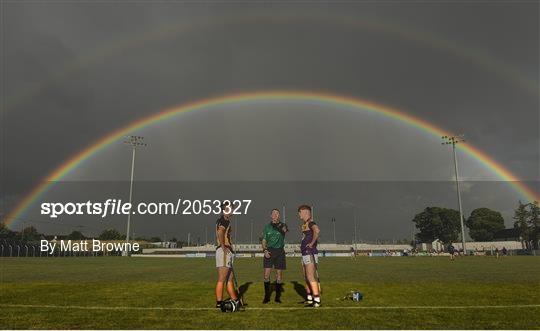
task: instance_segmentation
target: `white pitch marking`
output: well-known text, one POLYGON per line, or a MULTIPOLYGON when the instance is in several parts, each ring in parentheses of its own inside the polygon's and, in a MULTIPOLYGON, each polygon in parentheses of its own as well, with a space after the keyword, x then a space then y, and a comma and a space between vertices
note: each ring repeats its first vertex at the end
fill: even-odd
MULTIPOLYGON (((519 305, 486 305, 464 306, 340 306, 325 306, 316 308, 296 307, 258 307, 246 308, 246 310, 307 310, 305 309, 328 310, 355 309, 374 310, 401 310, 424 309, 428 310, 445 309, 497 309, 520 308, 540 308, 540 304, 523 304, 519 305)), ((0 307, 17 308, 44 308, 65 309, 110 310, 165 310, 188 311, 220 311, 216 308, 204 307, 125 307, 118 306, 114 307, 100 306, 88 306, 66 305, 43 305, 21 304, 0 304, 0 307)))

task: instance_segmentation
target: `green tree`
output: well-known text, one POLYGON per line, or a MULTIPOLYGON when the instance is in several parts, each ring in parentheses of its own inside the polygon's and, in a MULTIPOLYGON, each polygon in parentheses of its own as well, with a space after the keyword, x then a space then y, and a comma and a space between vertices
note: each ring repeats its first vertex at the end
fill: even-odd
POLYGON ((36 241, 40 239, 41 237, 37 230, 34 226, 30 226, 23 228, 23 230, 19 233, 19 237, 21 240, 32 241, 36 241))
POLYGON ((529 204, 530 213, 529 216, 529 224, 531 228, 531 236, 532 246, 535 250, 539 249, 540 229, 540 209, 539 204, 537 201, 533 201, 535 202, 529 204))
POLYGON ((8 228, 5 224, 4 222, 0 222, 0 238, 3 239, 9 239, 15 237, 16 233, 8 228))
POLYGON ((504 220, 500 212, 495 211, 488 208, 478 208, 473 210, 469 218, 467 219, 466 224, 469 229, 469 233, 472 239, 476 241, 492 241, 495 233, 505 228, 504 224, 504 220))
POLYGON ((447 244, 458 240, 459 236, 460 223, 459 218, 459 212, 452 209, 437 207, 427 207, 424 211, 416 215, 413 220, 419 232, 415 235, 417 239, 423 242, 431 242, 437 239, 441 240, 443 243, 447 244))
POLYGON ((82 240, 87 238, 79 231, 72 231, 67 237, 67 239, 76 240, 82 240))
POLYGON ((527 220, 528 216, 527 204, 525 204, 519 201, 519 205, 514 211, 514 229, 516 229, 519 235, 522 242, 526 249, 530 249, 529 243, 530 231, 527 220))
POLYGON ((116 229, 106 229, 99 235, 99 239, 102 240, 118 240, 125 239, 125 236, 121 235, 116 229))
POLYGON ((540 208, 537 201, 530 203, 524 204, 519 200, 519 204, 514 214, 514 228, 517 230, 526 249, 530 250, 539 248, 540 228, 540 208))
POLYGON ((154 242, 162 242, 161 238, 159 237, 153 237, 149 239, 151 240, 149 241, 154 242))

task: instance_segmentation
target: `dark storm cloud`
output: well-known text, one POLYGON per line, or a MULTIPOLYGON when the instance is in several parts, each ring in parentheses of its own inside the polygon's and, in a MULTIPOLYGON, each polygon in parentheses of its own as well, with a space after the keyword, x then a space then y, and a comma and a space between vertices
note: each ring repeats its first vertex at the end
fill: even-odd
MULTIPOLYGON (((9 106, 4 116, 4 177, 9 179, 3 189, 6 200, 12 201, 71 155, 101 136, 135 119, 179 103, 242 90, 287 89, 320 90, 366 98, 402 109, 456 133, 465 133, 470 141, 523 178, 539 180, 538 95, 518 84, 504 70, 509 67, 530 80, 538 82, 538 3, 427 4, 365 3, 318 4, 158 3, 154 4, 25 2, 3 4, 5 12, 3 26, 6 100, 9 106), (358 29, 339 22, 343 16, 349 19, 383 22, 434 35, 464 47, 456 53, 430 46, 429 42, 408 39, 376 29, 358 29), (190 28, 181 33, 171 34, 127 47, 121 46, 148 32, 183 24, 190 28), (470 54, 484 54, 502 66, 494 68, 470 61, 470 54), (26 94, 32 87, 40 86, 35 93, 26 94), (263 15, 266 19, 254 20, 255 15, 263 15), (74 69, 66 70, 65 63, 70 63, 74 69), (312 17, 327 17, 323 21, 312 17)), ((250 126, 250 118, 232 116, 238 132, 250 126)), ((209 141, 220 140, 220 132, 205 131, 201 134, 209 141)), ((314 146, 340 146, 340 140, 314 141, 314 146)), ((293 167, 282 167, 285 177, 297 173, 293 167)), ((411 157, 422 158, 424 150, 410 150, 411 157)), ((166 153, 166 148, 154 147, 155 153, 166 153)), ((191 156, 196 154, 202 142, 191 150, 191 156)), ((377 145, 373 143, 371 153, 378 154, 377 145)), ((110 167, 121 168, 126 164, 121 163, 110 167)))

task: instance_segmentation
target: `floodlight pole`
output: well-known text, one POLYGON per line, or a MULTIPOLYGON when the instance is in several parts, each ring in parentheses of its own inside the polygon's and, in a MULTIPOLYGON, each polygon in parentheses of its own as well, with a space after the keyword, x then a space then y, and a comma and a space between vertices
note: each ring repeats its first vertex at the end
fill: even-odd
POLYGON ((250 230, 250 245, 254 244, 253 243, 253 219, 251 219, 250 230))
MULTIPOLYGON (((283 223, 286 224, 286 211, 285 202, 282 207, 282 215, 283 223)), ((284 241, 285 244, 287 242, 285 238, 284 241)))
POLYGON ((237 233, 238 223, 239 219, 237 217, 236 222, 236 223, 234 227, 234 242, 236 245, 237 241, 237 233))
POLYGON ((459 174, 458 169, 456 148, 456 144, 465 142, 464 135, 459 135, 457 136, 444 136, 440 137, 443 139, 442 145, 452 145, 454 162, 455 174, 456 185, 458 201, 460 217, 461 232, 463 252, 466 256, 466 244, 464 227, 463 218, 463 214, 461 198, 459 182, 459 174))
MULTIPOLYGON (((135 161, 136 149, 133 145, 132 150, 132 158, 131 169, 130 182, 129 199, 129 203, 131 207, 132 199, 133 182, 134 176, 134 167, 135 161)), ((130 226, 131 210, 128 214, 127 225, 126 238, 126 242, 129 242, 130 226)))
POLYGON ((356 207, 354 210, 354 242, 354 247, 355 253, 356 255, 357 247, 357 228, 356 211, 356 207))
POLYGON ((332 218, 333 230, 333 235, 334 243, 337 244, 336 237, 336 231, 335 222, 336 222, 335 218, 332 218))
MULTIPOLYGON (((132 146, 132 158, 131 169, 130 182, 129 199, 129 203, 131 207, 132 201, 133 183, 134 179, 134 170, 136 150, 137 146, 144 147, 148 145, 142 141, 144 141, 144 137, 140 136, 128 136, 124 142, 124 144, 132 146)), ((128 213, 127 221, 126 244, 129 243, 130 235, 130 222, 132 210, 130 209, 128 213)), ((126 251, 126 257, 130 253, 126 251)), ((127 249, 127 244, 126 247, 127 249)))

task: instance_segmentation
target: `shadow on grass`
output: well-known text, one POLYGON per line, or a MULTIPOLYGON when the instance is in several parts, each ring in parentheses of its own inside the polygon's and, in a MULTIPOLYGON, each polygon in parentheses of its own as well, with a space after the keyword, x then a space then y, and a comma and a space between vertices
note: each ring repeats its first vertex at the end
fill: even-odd
POLYGON ((306 299, 307 295, 306 289, 305 289, 304 285, 300 283, 297 281, 293 281, 290 283, 292 283, 297 294, 301 297, 302 301, 302 302, 306 299))
POLYGON ((239 286, 238 291, 240 293, 238 293, 240 297, 244 297, 245 293, 247 292, 249 287, 253 282, 247 282, 239 286))

